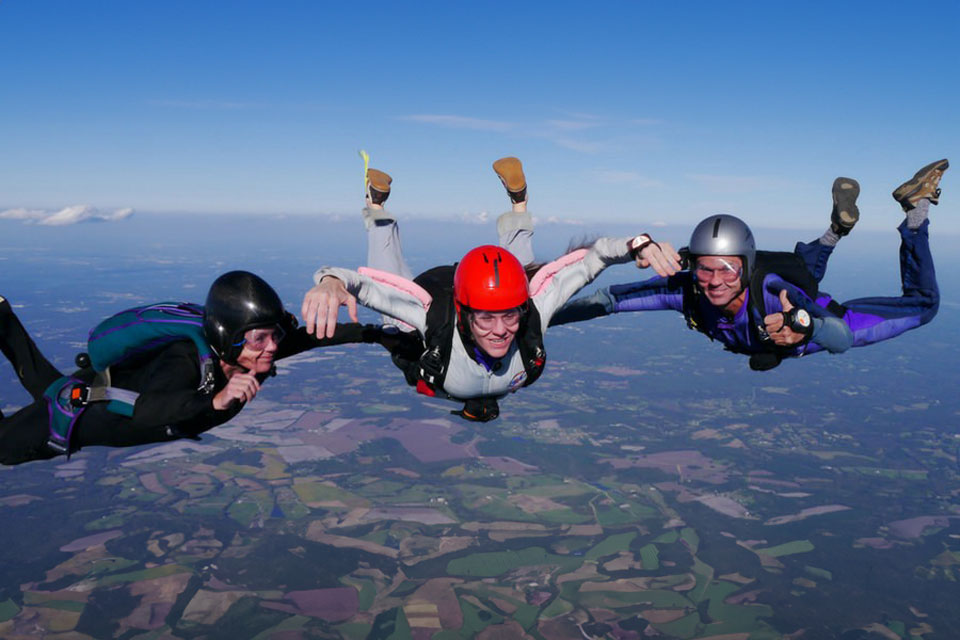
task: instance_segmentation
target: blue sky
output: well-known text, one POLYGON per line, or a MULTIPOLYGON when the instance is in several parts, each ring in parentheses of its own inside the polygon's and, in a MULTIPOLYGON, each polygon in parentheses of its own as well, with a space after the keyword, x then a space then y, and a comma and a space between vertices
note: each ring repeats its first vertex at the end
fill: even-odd
MULTIPOLYGON (((889 2, 720 2, 498 3, 154 2, 1 0, 0 13, 0 208, 50 209, 86 204, 105 209, 131 207, 140 212, 352 214, 362 205, 360 147, 395 178, 391 207, 407 215, 497 214, 507 203, 489 164, 501 155, 518 155, 527 166, 532 210, 541 218, 691 223, 716 210, 738 214, 757 226, 821 228, 828 219, 832 178, 848 174, 862 183, 863 226, 879 229, 897 224, 900 214, 888 193, 922 165, 960 149, 960 2, 933 2, 915 7, 889 2)), ((945 179, 941 229, 960 232, 960 167, 945 179)))

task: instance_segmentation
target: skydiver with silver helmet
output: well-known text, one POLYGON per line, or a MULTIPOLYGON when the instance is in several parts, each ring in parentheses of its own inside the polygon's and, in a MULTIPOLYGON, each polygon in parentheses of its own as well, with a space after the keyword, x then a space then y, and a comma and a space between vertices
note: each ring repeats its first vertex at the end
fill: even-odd
POLYGON ((900 252, 902 296, 861 298, 840 303, 818 289, 830 256, 838 241, 850 232, 860 217, 856 203, 860 185, 851 178, 837 178, 832 188, 833 202, 830 227, 820 238, 808 243, 798 243, 793 253, 757 251, 751 229, 739 218, 724 214, 711 215, 697 225, 685 252, 689 268, 671 277, 609 287, 570 302, 553 317, 552 326, 628 311, 674 310, 684 314, 690 327, 725 345, 726 349, 749 356, 751 369, 768 371, 784 359, 825 351, 837 353, 894 337, 931 321, 939 308, 939 293, 928 239, 928 206, 939 203, 939 181, 950 163, 944 159, 925 166, 892 193, 907 216, 898 228, 901 238, 900 252))
POLYGON ((210 288, 203 307, 182 303, 162 303, 129 310, 107 319, 92 332, 87 352, 77 357, 78 371, 65 376, 42 355, 5 298, 0 297, 0 347, 34 401, 6 418, 0 414, 0 464, 11 465, 72 453, 88 446, 124 447, 189 438, 197 439, 200 434, 233 418, 257 395, 264 380, 274 373, 275 361, 315 347, 377 340, 379 327, 342 324, 331 337, 319 339, 296 327, 295 318, 285 310, 275 290, 260 277, 245 271, 232 271, 217 278, 210 288), (113 361, 97 363, 97 350, 121 353, 113 361))
MULTIPOLYGON (((609 265, 636 261, 638 265, 651 266, 649 248, 654 244, 647 234, 631 238, 601 238, 588 248, 577 250, 545 265, 535 265, 532 245, 533 221, 527 210, 527 184, 520 160, 511 156, 497 160, 493 167, 510 197, 512 208, 497 219, 499 246, 487 245, 471 249, 456 265, 435 267, 414 278, 403 257, 396 218, 382 207, 390 191, 391 177, 373 168, 367 171, 366 207, 362 210, 368 238, 368 266, 357 271, 325 267, 315 272, 315 286, 305 295, 302 312, 307 330, 323 337, 335 329, 339 305, 347 306, 352 319, 356 320, 356 301, 386 316, 386 321, 397 326, 392 338, 386 333, 383 343, 390 351, 394 362, 404 373, 407 382, 421 393, 464 402, 463 410, 453 412, 468 420, 486 422, 499 416, 498 399, 538 380, 547 359, 542 336, 554 312, 609 265)), ((665 243, 652 264, 659 274, 670 275, 680 269, 679 255, 665 243)))

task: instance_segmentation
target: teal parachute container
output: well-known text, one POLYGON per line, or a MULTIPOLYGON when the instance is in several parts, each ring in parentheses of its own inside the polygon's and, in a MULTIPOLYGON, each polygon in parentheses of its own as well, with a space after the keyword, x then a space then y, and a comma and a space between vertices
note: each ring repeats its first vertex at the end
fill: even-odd
POLYGON ((50 447, 69 456, 72 451, 71 438, 75 423, 90 402, 107 402, 106 410, 129 417, 133 415, 138 392, 111 386, 110 367, 155 350, 176 341, 191 340, 198 350, 201 383, 199 389, 209 394, 214 385, 214 366, 213 353, 205 337, 203 326, 204 308, 197 304, 165 302, 128 309, 105 319, 90 331, 88 339, 88 351, 77 356, 77 365, 83 368, 90 367, 97 373, 93 383, 88 385, 73 376, 64 376, 53 382, 44 393, 48 403, 50 433, 47 442, 50 447))
POLYGON ((187 303, 163 302, 129 309, 105 319, 90 331, 88 341, 88 353, 92 368, 100 373, 113 365, 158 348, 174 341, 188 339, 194 341, 202 361, 212 358, 212 352, 203 332, 203 306, 187 303))
POLYGON ((110 383, 109 367, 157 349, 175 341, 190 340, 195 344, 199 355, 200 379, 200 390, 208 392, 214 388, 214 367, 213 352, 204 334, 203 323, 203 306, 187 303, 163 302, 150 305, 132 308, 116 314, 104 320, 90 331, 88 342, 89 365, 98 373, 97 379, 91 387, 88 401, 111 400, 108 410, 125 415, 132 415, 137 393, 112 387, 110 383))

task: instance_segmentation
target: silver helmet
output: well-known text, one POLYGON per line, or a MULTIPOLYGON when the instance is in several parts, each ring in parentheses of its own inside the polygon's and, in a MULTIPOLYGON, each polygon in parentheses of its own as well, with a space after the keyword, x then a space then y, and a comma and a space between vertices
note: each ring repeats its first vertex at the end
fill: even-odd
POLYGON ((699 256, 740 256, 744 261, 744 278, 748 278, 755 266, 756 247, 753 235, 749 227, 741 220, 734 216, 726 214, 716 214, 710 216, 699 223, 692 233, 688 247, 690 256, 694 259, 699 256))

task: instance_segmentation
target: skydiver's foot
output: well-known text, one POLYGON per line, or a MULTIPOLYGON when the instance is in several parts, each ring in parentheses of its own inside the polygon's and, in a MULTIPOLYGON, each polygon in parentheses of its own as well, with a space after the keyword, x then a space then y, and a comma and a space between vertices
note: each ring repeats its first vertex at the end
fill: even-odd
POLYGON ((830 230, 839 237, 846 236, 854 227, 859 219, 859 210, 856 203, 860 191, 860 187, 857 181, 851 178, 839 177, 833 183, 832 192, 833 204, 830 230))
POLYGON ((934 205, 938 204, 940 192, 939 183, 942 176, 949 166, 948 159, 943 159, 924 166, 909 180, 893 191, 892 196, 902 207, 905 213, 916 207, 920 200, 925 199, 934 205))
POLYGON ((508 193, 513 203, 519 203, 526 201, 526 182, 522 167, 521 161, 515 157, 504 157, 494 162, 493 167, 508 193))
POLYGON ((371 168, 367 169, 367 196, 373 206, 380 206, 386 201, 390 194, 392 179, 387 173, 371 168))

